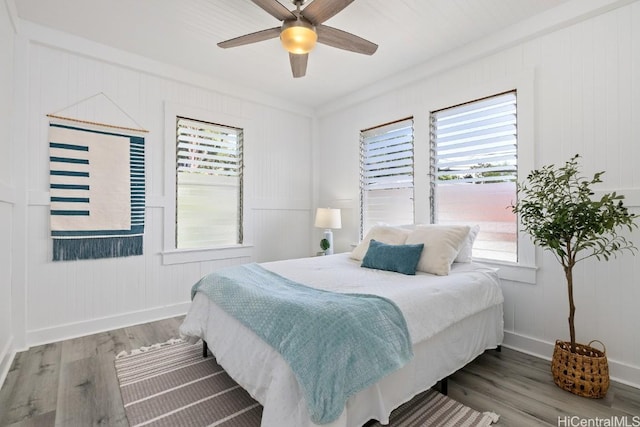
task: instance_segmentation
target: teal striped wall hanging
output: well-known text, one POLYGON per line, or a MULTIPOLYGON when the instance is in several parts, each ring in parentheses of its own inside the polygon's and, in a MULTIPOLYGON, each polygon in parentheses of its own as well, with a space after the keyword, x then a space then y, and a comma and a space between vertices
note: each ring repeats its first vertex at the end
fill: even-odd
POLYGON ((107 258, 142 255, 145 211, 145 141, 142 130, 108 126, 80 121, 56 121, 50 121, 49 134, 50 176, 50 219, 54 261, 107 258))

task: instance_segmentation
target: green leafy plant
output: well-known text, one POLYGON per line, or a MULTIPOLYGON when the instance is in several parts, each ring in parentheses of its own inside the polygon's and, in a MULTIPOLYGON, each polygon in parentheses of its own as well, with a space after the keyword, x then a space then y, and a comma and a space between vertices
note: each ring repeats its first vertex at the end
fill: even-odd
POLYGON ((320 242, 320 246, 323 251, 326 251, 330 246, 329 240, 328 240, 325 238, 323 238, 320 242))
POLYGON ((623 229, 631 230, 638 225, 634 221, 638 215, 629 212, 623 204, 624 196, 614 192, 605 194, 598 199, 593 199, 592 185, 602 182, 601 177, 605 172, 596 172, 590 180, 580 175, 579 155, 575 155, 561 167, 549 165, 533 171, 527 177, 525 182, 517 184, 517 191, 520 198, 517 203, 511 206, 513 212, 518 214, 523 228, 531 237, 534 243, 553 253, 562 266, 567 284, 569 304, 569 321, 571 351, 575 352, 576 345, 574 319, 576 309, 573 296, 573 268, 577 262, 593 257, 599 260, 607 260, 613 255, 625 250, 634 253, 638 250, 632 243, 618 233, 623 229))

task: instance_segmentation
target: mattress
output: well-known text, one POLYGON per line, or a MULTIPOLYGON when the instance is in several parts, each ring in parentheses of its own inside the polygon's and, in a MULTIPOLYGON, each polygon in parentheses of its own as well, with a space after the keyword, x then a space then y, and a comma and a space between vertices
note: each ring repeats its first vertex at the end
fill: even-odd
MULTIPOLYGON (((388 375, 375 384, 350 397, 340 417, 326 427, 357 427, 374 418, 386 425, 390 413, 393 409, 467 364, 486 349, 497 347, 503 339, 502 295, 496 270, 474 263, 455 263, 449 276, 438 276, 422 273, 412 276, 363 268, 346 254, 281 261, 261 264, 264 268, 308 286, 338 292, 375 294, 395 301, 405 317, 413 343, 414 358, 400 369, 388 375)), ((200 338, 205 339, 220 365, 264 407, 262 427, 312 427, 317 425, 310 420, 303 394, 291 370, 280 354, 263 341, 254 333, 202 294, 197 293, 180 330, 182 337, 194 342, 200 338)))

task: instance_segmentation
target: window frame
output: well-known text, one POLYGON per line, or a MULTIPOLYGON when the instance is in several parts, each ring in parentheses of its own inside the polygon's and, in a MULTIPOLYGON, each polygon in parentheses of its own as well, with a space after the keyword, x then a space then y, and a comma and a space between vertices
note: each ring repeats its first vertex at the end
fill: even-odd
MULTIPOLYGON (((494 106, 494 102, 506 103, 511 101, 515 109, 516 124, 504 124, 505 119, 501 117, 500 127, 512 126, 515 138, 515 143, 513 149, 511 142, 506 146, 499 145, 481 153, 475 153, 476 158, 481 155, 494 155, 496 151, 507 152, 511 160, 515 160, 515 174, 509 175, 515 196, 516 187, 518 162, 517 152, 519 135, 517 122, 518 116, 518 94, 516 89, 505 92, 494 94, 483 98, 470 100, 462 104, 449 106, 443 109, 429 112, 429 120, 431 128, 429 141, 430 159, 429 165, 430 185, 429 201, 430 205, 430 223, 437 223, 439 213, 438 208, 441 204, 438 196, 440 185, 445 185, 449 182, 443 182, 438 180, 439 173, 438 168, 440 158, 445 165, 453 158, 459 161, 460 155, 456 150, 464 148, 466 143, 457 142, 456 146, 446 145, 446 140, 441 152, 435 138, 434 130, 435 122, 440 113, 445 113, 444 120, 455 111, 455 115, 467 112, 472 108, 476 111, 494 106)), ((495 262, 517 263, 518 256, 517 249, 518 245, 517 234, 518 218, 514 216, 515 220, 516 249, 515 256, 517 261, 503 260, 496 258, 486 258, 475 255, 479 259, 495 262)), ((492 182, 492 178, 456 178, 455 181, 480 183, 492 182)), ((479 146, 482 150, 487 150, 485 140, 480 138, 472 146, 466 147, 477 151, 479 146)), ((482 116, 483 123, 491 122, 492 119, 482 116)), ((505 165, 499 172, 508 171, 511 166, 505 165)), ((487 189, 483 186, 468 186, 467 188, 487 189)), ((447 122, 442 133, 447 134, 446 125, 451 126, 451 122, 447 122)), ((492 143, 499 142, 500 137, 494 137, 492 143)), ((489 130, 493 133, 497 129, 493 127, 489 130)), ((469 132, 465 137, 474 137, 469 132)), ((463 172, 471 173, 473 168, 463 172)), ((451 172, 458 176, 461 172, 451 172)), ((452 185, 464 185, 457 182, 452 185)), ((509 129, 508 137, 512 136, 509 129)), ((505 251, 501 253, 514 253, 505 251)), ((455 126, 460 126, 458 121, 455 126)), ((464 116, 463 121, 468 119, 464 116)), ((494 111, 488 114, 495 114, 494 111)))
MULTIPOLYGON (((535 91, 535 73, 533 69, 528 69, 518 74, 512 75, 506 75, 500 79, 487 81, 474 85, 469 85, 456 91, 440 93, 426 101, 424 106, 426 125, 430 123, 430 112, 440 110, 498 94, 515 90, 518 97, 518 132, 517 155, 518 160, 517 181, 522 182, 531 170, 535 169, 535 135, 534 131, 535 91)), ((532 284, 536 284, 536 248, 527 234, 522 231, 518 220, 517 246, 518 256, 518 262, 511 262, 486 259, 478 259, 483 263, 500 268, 500 277, 509 280, 532 284)), ((415 218, 424 218, 424 222, 428 222, 431 215, 430 208, 425 206, 426 212, 422 212, 415 218)), ((422 187, 426 189, 428 202, 428 193, 431 186, 431 179, 427 170, 424 178, 427 182, 422 187)), ((423 145, 423 150, 429 151, 430 137, 427 131, 423 145)), ((430 152, 427 156, 427 169, 430 162, 430 152)))
POLYGON ((411 171, 412 183, 410 187, 412 195, 412 211, 413 223, 415 220, 415 208, 416 176, 416 161, 415 157, 416 153, 415 120, 414 116, 409 116, 400 119, 376 125, 360 130, 359 135, 359 174, 360 178, 359 183, 359 240, 363 239, 365 234, 364 225, 364 219, 365 215, 364 208, 364 201, 366 189, 364 187, 364 173, 363 168, 364 162, 363 151, 366 138, 363 133, 383 128, 410 121, 411 125, 411 141, 412 173, 411 171))
MULTIPOLYGON (((224 124, 215 123, 198 120, 188 117, 179 116, 176 120, 177 136, 176 146, 177 158, 180 153, 180 130, 182 125, 185 129, 190 125, 197 124, 203 128, 208 128, 213 131, 217 132, 221 131, 235 134, 237 138, 235 146, 238 150, 239 156, 233 166, 239 172, 237 176, 233 178, 234 182, 233 187, 238 198, 238 202, 236 208, 236 218, 234 222, 238 226, 234 238, 235 242, 231 242, 216 244, 211 244, 204 246, 183 247, 179 249, 194 249, 204 247, 210 247, 227 246, 233 244, 242 244, 243 240, 243 206, 242 202, 243 188, 243 146, 244 130, 224 124)), ((187 161, 176 158, 176 178, 177 182, 176 187, 178 187, 181 175, 185 181, 197 181, 202 171, 196 176, 191 175, 191 170, 183 175, 180 171, 180 165, 187 161)), ((179 191, 176 191, 176 248, 178 248, 180 241, 180 236, 179 231, 182 229, 178 223, 180 210, 179 201, 180 203, 179 191)), ((222 154, 218 151, 210 151, 217 157, 224 156, 225 149, 221 148, 222 154)), ((223 186, 227 187, 230 184, 217 182, 213 185, 207 184, 209 186, 219 187, 223 186)), ((212 143, 204 138, 199 138, 196 144, 206 141, 212 143)), ((217 165, 218 168, 222 167, 221 163, 215 163, 213 162, 209 165, 217 165)), ((201 171, 198 166, 192 166, 201 171)), ((226 143, 223 141, 218 144, 226 143)), ((189 183, 185 182, 184 184, 189 185, 189 183)), ((214 180, 217 178, 209 178, 214 180)))
POLYGON ((164 195, 162 205, 164 209, 163 221, 164 231, 162 261, 164 265, 227 259, 252 256, 252 244, 247 242, 248 231, 247 226, 248 222, 246 216, 249 209, 246 202, 248 200, 246 188, 246 172, 243 172, 243 188, 241 194, 243 208, 240 213, 240 226, 243 231, 243 243, 214 246, 202 248, 176 248, 177 175, 176 170, 177 159, 176 140, 176 131, 177 119, 181 117, 209 123, 221 124, 243 130, 243 164, 246 168, 247 139, 252 133, 252 124, 250 120, 235 116, 181 104, 165 101, 164 146, 165 169, 164 178, 164 195))

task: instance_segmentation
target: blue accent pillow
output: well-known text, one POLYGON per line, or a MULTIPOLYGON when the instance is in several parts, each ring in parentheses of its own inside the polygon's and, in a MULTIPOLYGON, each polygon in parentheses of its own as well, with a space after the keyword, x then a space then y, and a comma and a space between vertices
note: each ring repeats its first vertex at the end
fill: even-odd
POLYGON ((362 261, 361 267, 397 272, 408 275, 415 275, 418 262, 422 253, 424 246, 423 242, 419 244, 397 245, 386 244, 372 239, 369 244, 369 247, 362 261))

